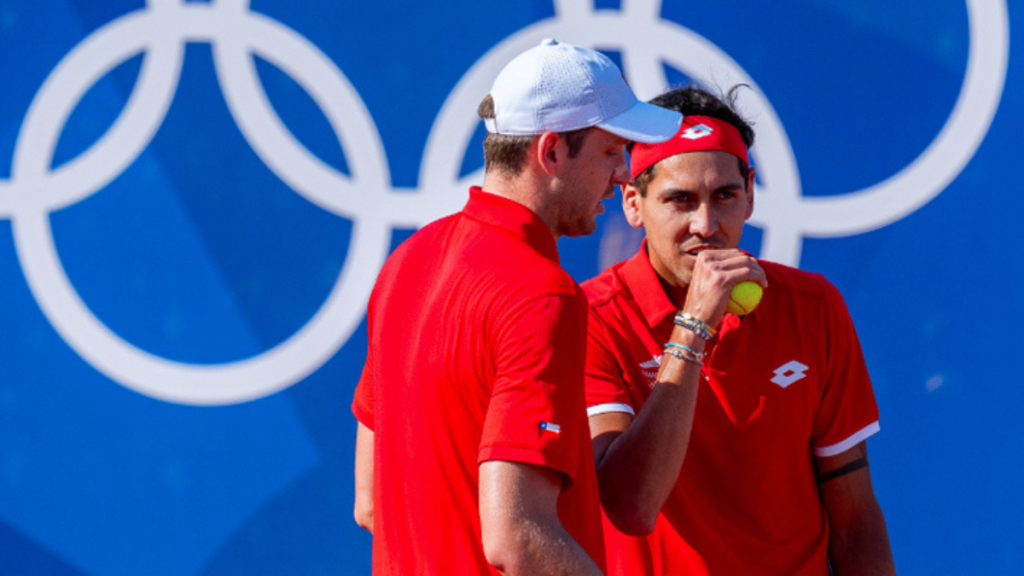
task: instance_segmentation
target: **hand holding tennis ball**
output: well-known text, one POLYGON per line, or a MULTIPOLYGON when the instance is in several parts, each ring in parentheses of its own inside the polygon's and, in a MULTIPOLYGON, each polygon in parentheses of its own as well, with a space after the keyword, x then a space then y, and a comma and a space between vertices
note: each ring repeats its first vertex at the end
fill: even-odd
POLYGON ((739 316, 749 314, 757 307, 761 300, 763 293, 761 286, 755 282, 751 281, 744 281, 737 284, 732 288, 726 308, 726 312, 739 316))

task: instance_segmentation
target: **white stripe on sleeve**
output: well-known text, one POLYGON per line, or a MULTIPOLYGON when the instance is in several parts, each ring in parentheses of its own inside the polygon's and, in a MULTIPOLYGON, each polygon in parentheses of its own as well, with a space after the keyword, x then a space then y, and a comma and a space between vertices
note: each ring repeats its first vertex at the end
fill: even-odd
POLYGON ((828 446, 814 448, 814 454, 819 457, 825 457, 837 455, 851 448, 857 444, 878 432, 880 429, 879 421, 876 421, 852 435, 848 438, 839 443, 828 446))
POLYGON ((600 414, 609 413, 626 413, 635 416, 635 412, 632 406, 624 403, 606 403, 592 406, 587 409, 587 414, 589 418, 600 414))

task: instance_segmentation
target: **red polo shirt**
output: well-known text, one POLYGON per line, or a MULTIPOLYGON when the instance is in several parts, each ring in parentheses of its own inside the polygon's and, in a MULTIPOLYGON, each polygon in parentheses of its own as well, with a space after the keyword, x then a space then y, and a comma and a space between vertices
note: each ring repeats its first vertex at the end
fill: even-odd
MULTIPOLYGON (((761 260, 769 286, 758 309, 741 319, 727 313, 716 340, 709 344, 688 450, 680 476, 664 507, 652 535, 638 538, 624 535, 606 521, 609 575, 711 574, 724 576, 770 574, 827 576, 828 521, 817 490, 813 455, 832 456, 848 449, 879 430, 876 403, 853 325, 839 292, 821 276, 761 260)), ((676 310, 667 297, 648 258, 645 244, 637 255, 582 284, 591 304, 586 380, 588 413, 639 411, 650 394, 676 310)))
POLYGON ((498 574, 487 563, 482 549, 478 499, 478 464, 490 460, 516 461, 549 467, 562 473, 568 488, 559 497, 559 515, 564 527, 601 567, 605 562, 596 479, 585 411, 583 377, 587 315, 585 297, 576 282, 560 267, 554 236, 538 217, 522 205, 474 188, 463 211, 422 228, 391 255, 380 272, 369 305, 368 319, 369 353, 352 407, 358 420, 374 431, 374 573, 380 575, 498 574))

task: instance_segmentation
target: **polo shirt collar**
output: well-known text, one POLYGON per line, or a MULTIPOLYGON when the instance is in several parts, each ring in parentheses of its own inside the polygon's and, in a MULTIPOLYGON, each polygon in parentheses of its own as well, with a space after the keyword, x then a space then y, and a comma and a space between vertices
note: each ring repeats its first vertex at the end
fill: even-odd
POLYGON ((474 185, 470 190, 470 198, 463 210, 463 214, 484 223, 505 229, 521 239, 532 248, 555 263, 559 263, 559 256, 555 239, 547 225, 530 209, 512 200, 487 192, 474 185))
POLYGON ((674 317, 677 311, 667 295, 649 259, 646 239, 644 239, 638 252, 621 267, 621 277, 633 295, 649 326, 654 327, 669 318, 674 317))

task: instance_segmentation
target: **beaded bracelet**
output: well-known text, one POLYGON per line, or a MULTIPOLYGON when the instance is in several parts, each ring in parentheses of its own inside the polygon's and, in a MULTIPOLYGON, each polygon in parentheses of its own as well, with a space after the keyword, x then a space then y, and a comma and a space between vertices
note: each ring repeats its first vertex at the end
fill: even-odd
POLYGON ((705 340, 711 340, 718 333, 706 323, 698 319, 687 313, 681 313, 674 318, 674 323, 679 326, 687 329, 693 332, 705 340))
POLYGON ((685 320, 693 322, 698 324, 702 326, 708 330, 713 336, 717 336, 717 330, 708 324, 692 315, 688 313, 684 312, 680 312, 678 316, 685 320))
POLYGON ((664 350, 664 354, 673 356, 681 360, 687 361, 703 367, 703 363, 702 359, 677 349, 669 347, 664 350))
POLYGON ((706 353, 698 352, 684 345, 673 342, 669 342, 665 344, 665 348, 673 348, 681 350, 686 352, 694 356, 698 360, 702 361, 706 358, 706 353))

